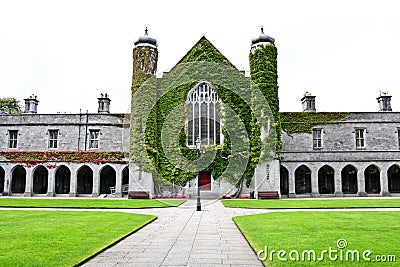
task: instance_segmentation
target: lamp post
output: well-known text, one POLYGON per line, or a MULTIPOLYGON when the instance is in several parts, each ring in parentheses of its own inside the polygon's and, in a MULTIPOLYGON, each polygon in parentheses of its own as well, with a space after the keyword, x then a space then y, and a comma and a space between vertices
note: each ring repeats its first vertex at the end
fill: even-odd
POLYGON ((197 172, 198 170, 197 177, 197 211, 201 211, 200 193, 200 153, 201 143, 200 136, 199 136, 196 141, 196 146, 198 154, 197 165, 197 172))

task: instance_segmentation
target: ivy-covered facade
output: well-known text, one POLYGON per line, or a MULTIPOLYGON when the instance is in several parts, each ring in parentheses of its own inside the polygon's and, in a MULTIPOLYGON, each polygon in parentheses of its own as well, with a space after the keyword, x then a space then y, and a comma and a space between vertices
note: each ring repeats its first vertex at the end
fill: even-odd
POLYGON ((228 197, 263 197, 384 196, 400 194, 400 113, 391 111, 390 95, 378 96, 379 112, 316 112, 315 97, 307 93, 302 99, 304 112, 280 112, 279 107, 279 90, 285 90, 278 87, 278 51, 273 38, 265 34, 262 29, 260 35, 253 39, 249 48, 249 76, 238 69, 204 36, 169 71, 156 76, 158 59, 158 43, 146 33, 134 43, 131 94, 131 114, 110 114, 110 97, 106 94, 98 97, 98 113, 66 114, 37 114, 39 100, 34 96, 25 99, 25 111, 21 114, 0 114, 0 180, 0 192, 4 195, 47 196, 126 196, 129 192, 134 196, 144 192, 151 198, 165 195, 195 197, 198 185, 203 197, 213 198, 228 197))

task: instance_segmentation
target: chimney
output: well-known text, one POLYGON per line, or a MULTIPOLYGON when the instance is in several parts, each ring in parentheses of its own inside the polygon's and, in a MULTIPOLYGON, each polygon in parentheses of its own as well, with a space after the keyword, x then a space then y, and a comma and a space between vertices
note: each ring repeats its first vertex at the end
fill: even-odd
POLYGON ((99 98, 98 99, 98 113, 110 113, 110 103, 111 99, 109 97, 107 93, 106 92, 103 96, 103 93, 101 93, 99 98))
POLYGON ((37 113, 37 107, 39 102, 36 95, 32 94, 29 98, 25 99, 25 109, 24 113, 37 113))
POLYGON ((379 106, 379 112, 388 112, 392 111, 391 104, 391 96, 388 95, 388 92, 384 92, 380 91, 380 95, 377 99, 379 106))
POLYGON ((301 99, 303 108, 303 112, 316 112, 315 103, 315 97, 317 96, 312 96, 311 93, 307 92, 305 92, 303 98, 301 99))

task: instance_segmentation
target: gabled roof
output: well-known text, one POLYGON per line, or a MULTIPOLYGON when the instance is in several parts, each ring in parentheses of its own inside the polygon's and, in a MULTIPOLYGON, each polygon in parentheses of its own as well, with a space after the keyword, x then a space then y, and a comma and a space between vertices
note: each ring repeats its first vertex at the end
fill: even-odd
POLYGON ((204 35, 186 54, 177 64, 192 62, 199 62, 201 61, 206 62, 210 62, 221 63, 232 67, 237 69, 211 42, 210 42, 204 35))

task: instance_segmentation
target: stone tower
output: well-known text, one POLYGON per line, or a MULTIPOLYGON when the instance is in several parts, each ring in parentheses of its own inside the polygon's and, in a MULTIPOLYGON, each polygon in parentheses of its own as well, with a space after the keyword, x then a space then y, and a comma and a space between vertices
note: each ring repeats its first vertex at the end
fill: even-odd
MULTIPOLYGON (((149 37, 147 27, 146 27, 144 36, 140 36, 139 39, 134 42, 133 55, 133 63, 132 86, 132 111, 135 104, 135 94, 142 84, 148 79, 155 76, 157 68, 158 54, 157 43, 156 39, 149 37)), ((130 153, 129 170, 129 198, 152 198, 154 193, 154 185, 153 178, 151 173, 144 172, 138 164, 132 160, 132 153, 130 153)), ((135 118, 131 116, 130 151, 132 151, 133 143, 141 141, 134 138, 134 128, 139 119, 139 125, 146 124, 146 122, 141 122, 140 118, 135 118)))
MULTIPOLYGON (((258 197, 258 192, 267 191, 275 192, 280 194, 280 165, 278 158, 282 146, 281 135, 281 127, 279 109, 278 84, 277 63, 277 49, 275 46, 275 39, 265 34, 262 26, 261 28, 261 33, 256 37, 251 40, 251 48, 249 56, 250 70, 250 74, 251 80, 263 94, 267 101, 272 114, 275 127, 275 134, 276 140, 275 153, 274 157, 259 163, 255 171, 254 178, 253 177, 255 197, 258 197)), ((261 136, 267 136, 273 133, 269 132, 269 130, 262 127, 261 130, 261 136)))
POLYGON ((157 47, 158 45, 156 39, 149 37, 147 27, 146 27, 144 36, 140 36, 139 39, 134 42, 133 55, 133 65, 132 86, 132 90, 136 89, 145 81, 152 76, 156 74, 158 57, 158 51, 157 47))

